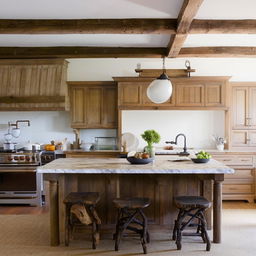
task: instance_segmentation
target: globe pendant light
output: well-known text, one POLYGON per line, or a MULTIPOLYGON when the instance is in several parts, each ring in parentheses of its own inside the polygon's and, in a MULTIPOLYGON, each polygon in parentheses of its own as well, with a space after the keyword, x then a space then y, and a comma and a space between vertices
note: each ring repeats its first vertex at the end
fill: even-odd
POLYGON ((153 103, 157 103, 158 104, 166 102, 171 96, 172 94, 172 85, 166 73, 165 66, 165 58, 163 58, 163 72, 158 78, 151 82, 147 89, 147 96, 153 103))

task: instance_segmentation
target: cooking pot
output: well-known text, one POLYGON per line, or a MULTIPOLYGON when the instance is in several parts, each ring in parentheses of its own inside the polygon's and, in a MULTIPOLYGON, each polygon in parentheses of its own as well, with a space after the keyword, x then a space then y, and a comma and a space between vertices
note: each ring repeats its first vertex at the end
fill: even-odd
POLYGON ((9 150, 16 150, 16 144, 18 143, 13 143, 7 142, 3 144, 4 151, 5 149, 6 151, 9 150))

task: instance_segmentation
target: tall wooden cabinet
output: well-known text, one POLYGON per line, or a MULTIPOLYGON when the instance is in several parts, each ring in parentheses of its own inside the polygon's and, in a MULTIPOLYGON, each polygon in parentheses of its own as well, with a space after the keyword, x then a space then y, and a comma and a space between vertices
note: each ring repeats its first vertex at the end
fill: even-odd
POLYGON ((231 147, 247 147, 249 148, 256 147, 256 83, 238 83, 231 83, 232 102, 231 113, 231 147))
POLYGON ((69 82, 69 92, 71 108, 71 119, 72 117, 71 126, 73 128, 106 128, 104 129, 113 128, 117 128, 117 89, 115 83, 111 82, 69 82))

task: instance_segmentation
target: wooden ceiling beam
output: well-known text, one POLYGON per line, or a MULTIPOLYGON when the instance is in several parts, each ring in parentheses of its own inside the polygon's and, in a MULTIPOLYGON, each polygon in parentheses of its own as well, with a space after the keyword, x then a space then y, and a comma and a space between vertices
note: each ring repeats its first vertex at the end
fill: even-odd
POLYGON ((256 47, 189 47, 187 48, 182 48, 178 56, 176 57, 191 57, 210 58, 221 57, 225 58, 242 57, 251 58, 255 58, 256 56, 256 47))
POLYGON ((200 20, 194 19, 196 20, 193 20, 189 30, 190 35, 191 34, 256 34, 256 20, 200 20))
POLYGON ((177 28, 176 33, 175 35, 171 37, 170 41, 167 47, 167 56, 170 57, 176 57, 179 53, 180 49, 181 49, 188 34, 190 26, 197 12, 203 1, 204 0, 184 0, 183 4, 178 17, 177 22, 177 28))
POLYGON ((0 34, 174 34, 176 30, 176 19, 91 19, 69 20, 10 20, 0 19, 0 34))
POLYGON ((166 52, 166 48, 149 48, 131 47, 127 48, 123 47, 0 47, 0 59, 11 59, 42 58, 162 58, 166 52))
POLYGON ((0 19, 0 34, 174 34, 179 33, 188 34, 223 34, 221 33, 230 34, 256 34, 256 20, 248 19, 250 20, 206 20, 194 19, 189 27, 188 22, 190 21, 184 18, 182 19, 177 27, 177 19, 92 19, 70 20, 38 20, 0 19))

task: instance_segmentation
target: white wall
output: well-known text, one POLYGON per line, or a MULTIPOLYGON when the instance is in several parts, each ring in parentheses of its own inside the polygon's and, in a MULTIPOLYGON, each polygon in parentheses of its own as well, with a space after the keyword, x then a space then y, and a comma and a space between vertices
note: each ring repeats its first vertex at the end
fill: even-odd
MULTIPOLYGON (((126 59, 122 59, 69 59, 68 80, 72 81, 86 80, 93 81, 107 81, 112 80, 112 76, 138 76, 134 71, 138 63, 141 63, 141 68, 147 68, 158 69, 162 68, 162 59, 147 59, 143 58, 139 59, 138 58, 126 59)), ((255 70, 256 64, 256 59, 254 58, 188 58, 191 63, 191 67, 197 71, 191 75, 194 76, 232 76, 231 81, 256 81, 256 74, 255 70)), ((186 59, 182 58, 176 59, 166 59, 166 68, 174 68, 181 69, 186 68, 184 64, 186 59)))
MULTIPOLYGON (((159 112, 154 118, 154 129, 160 130, 163 138, 171 139, 179 132, 183 130, 187 134, 189 142, 189 146, 198 147, 205 145, 208 146, 208 138, 213 132, 222 135, 224 127, 223 114, 207 111, 203 112, 199 111, 172 111, 168 114, 165 112, 159 112), (162 131, 162 127, 166 120, 173 120, 169 124, 168 129, 162 131), (195 127, 195 122, 200 124, 200 134, 195 127)), ((75 139, 70 124, 69 113, 65 112, 50 112, 0 112, 0 146, 3 141, 3 136, 6 132, 7 126, 6 125, 8 121, 15 121, 19 119, 27 119, 31 120, 31 127, 22 128, 22 132, 21 136, 17 141, 23 142, 29 140, 33 142, 39 142, 46 143, 53 139, 56 140, 61 140, 67 137, 71 142, 75 139)), ((162 62, 160 59, 134 59, 68 59, 69 63, 68 72, 68 81, 75 81, 83 80, 94 81, 107 81, 111 80, 113 76, 137 76, 134 70, 139 62, 142 68, 161 68, 162 62)), ((256 64, 256 59, 232 59, 208 58, 202 59, 194 58, 190 58, 191 66, 197 70, 191 75, 204 76, 232 76, 231 81, 256 81, 256 74, 255 70, 256 64)), ((126 129, 144 131, 142 130, 150 128, 150 124, 145 121, 150 120, 148 111, 143 111, 139 118, 139 112, 134 115, 135 120, 125 118, 130 118, 128 113, 123 121, 127 123, 128 119, 132 122, 140 123, 139 127, 127 125, 126 129)), ((115 136, 115 130, 82 130, 82 140, 93 142, 95 136, 115 136)), ((166 68, 184 68, 185 59, 168 59, 166 62, 166 68)))
MULTIPOLYGON (((23 144, 29 140, 33 143, 50 143, 51 140, 61 141, 65 138, 67 138, 69 142, 73 142, 75 137, 73 131, 70 127, 70 116, 69 112, 61 111, 21 111, 19 112, 0 112, 0 146, 4 141, 4 134, 6 134, 8 126, 7 125, 8 121, 12 121, 13 124, 18 120, 22 120, 27 119, 31 121, 31 126, 29 127, 26 125, 21 124, 21 134, 19 138, 12 140, 18 143, 23 144)), ((94 136, 115 136, 116 134, 115 130, 97 130, 97 131, 89 129, 90 130, 82 130, 81 135, 81 139, 88 142, 94 142, 94 136)))
MULTIPOLYGON (((176 135, 183 132, 187 138, 187 146, 195 148, 214 148, 215 145, 211 135, 216 134, 220 136, 224 136, 224 111, 169 111, 164 110, 156 111, 152 110, 144 111, 133 111, 122 111, 123 120, 122 123, 122 132, 131 132, 140 140, 139 148, 143 148, 146 144, 144 140, 141 138, 141 134, 148 129, 155 129, 161 136, 161 142, 156 146, 165 145, 165 141, 169 141, 174 140, 176 135)), ((178 143, 179 148, 183 146, 183 138, 179 138, 178 143)))

